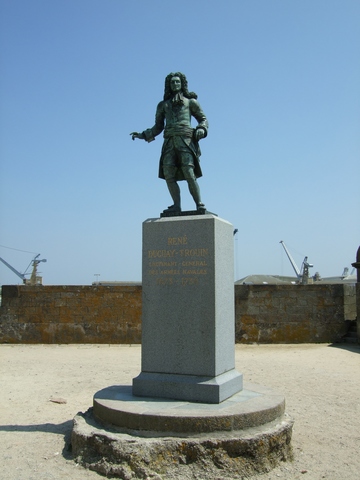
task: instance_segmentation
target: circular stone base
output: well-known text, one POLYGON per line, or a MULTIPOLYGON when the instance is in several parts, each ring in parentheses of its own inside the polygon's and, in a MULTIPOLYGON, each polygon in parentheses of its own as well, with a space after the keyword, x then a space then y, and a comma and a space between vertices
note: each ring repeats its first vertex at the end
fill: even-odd
POLYGON ((110 387, 99 392, 94 397, 94 408, 76 415, 72 435, 72 449, 76 460, 84 466, 104 475, 125 480, 140 478, 164 479, 185 479, 203 478, 210 479, 229 478, 234 479, 269 471, 280 462, 292 459, 291 438, 293 422, 284 412, 284 398, 270 389, 252 384, 247 384, 246 389, 218 405, 193 403, 131 396, 131 387, 110 387))
POLYGON ((157 432, 165 435, 174 434, 199 433, 238 430, 265 424, 279 418, 285 412, 285 400, 283 396, 266 387, 253 384, 247 384, 245 389, 219 404, 208 404, 148 397, 139 397, 132 395, 132 386, 116 386, 108 387, 96 393, 93 400, 93 413, 95 418, 102 423, 119 427, 124 431, 149 436, 147 432, 157 432))

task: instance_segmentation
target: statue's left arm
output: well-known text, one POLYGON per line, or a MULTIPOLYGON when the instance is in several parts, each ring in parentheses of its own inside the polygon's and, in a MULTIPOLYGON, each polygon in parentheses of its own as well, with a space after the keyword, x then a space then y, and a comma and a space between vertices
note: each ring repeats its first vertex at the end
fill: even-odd
POLYGON ((208 132, 208 127, 209 127, 207 119, 198 101, 194 99, 191 99, 190 104, 190 111, 192 116, 197 120, 198 124, 195 130, 195 135, 197 140, 199 140, 206 137, 208 132))

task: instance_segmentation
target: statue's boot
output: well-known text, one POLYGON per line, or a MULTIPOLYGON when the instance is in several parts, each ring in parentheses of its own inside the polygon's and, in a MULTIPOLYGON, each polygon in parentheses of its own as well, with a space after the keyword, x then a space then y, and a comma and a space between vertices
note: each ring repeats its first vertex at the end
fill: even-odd
POLYGON ((164 213, 172 213, 181 212, 181 203, 180 188, 176 181, 172 180, 166 180, 169 192, 173 200, 174 204, 166 209, 165 208, 164 213))

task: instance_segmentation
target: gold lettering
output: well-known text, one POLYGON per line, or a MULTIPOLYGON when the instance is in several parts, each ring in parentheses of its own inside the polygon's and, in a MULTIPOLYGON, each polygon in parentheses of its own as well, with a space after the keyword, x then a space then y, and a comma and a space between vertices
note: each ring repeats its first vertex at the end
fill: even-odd
POLYGON ((186 245, 188 240, 186 235, 185 235, 181 237, 168 237, 168 245, 186 245))
POLYGON ((205 269, 199 269, 187 270, 183 269, 182 274, 185 275, 205 275, 207 274, 207 270, 205 269))
POLYGON ((171 278, 157 278, 156 280, 156 284, 159 285, 165 286, 168 285, 173 285, 174 283, 174 279, 170 277, 171 278))
POLYGON ((189 277, 191 278, 182 278, 182 282, 180 283, 184 286, 189 285, 195 285, 199 284, 199 279, 195 277, 193 278, 189 277))
POLYGON ((170 257, 174 257, 176 251, 174 250, 149 250, 148 253, 148 258, 157 258, 170 257))
POLYGON ((194 257, 199 256, 204 257, 208 255, 208 249, 198 248, 196 249, 183 249, 179 250, 180 254, 180 256, 190 257, 194 257))
POLYGON ((149 264, 150 267, 172 267, 177 266, 177 262, 175 261, 150 261, 149 264))
POLYGON ((198 267, 207 266, 207 265, 206 261, 183 261, 181 264, 182 267, 198 267))

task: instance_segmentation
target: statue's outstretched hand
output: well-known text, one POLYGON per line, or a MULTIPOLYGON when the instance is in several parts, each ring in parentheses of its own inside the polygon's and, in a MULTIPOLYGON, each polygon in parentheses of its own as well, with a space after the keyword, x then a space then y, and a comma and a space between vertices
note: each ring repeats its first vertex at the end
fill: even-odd
POLYGON ((142 133, 134 132, 130 133, 131 137, 132 135, 132 140, 135 140, 135 138, 142 139, 144 138, 142 133))

